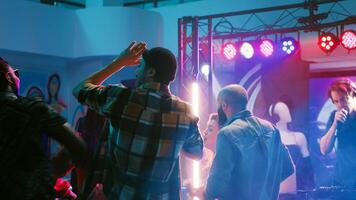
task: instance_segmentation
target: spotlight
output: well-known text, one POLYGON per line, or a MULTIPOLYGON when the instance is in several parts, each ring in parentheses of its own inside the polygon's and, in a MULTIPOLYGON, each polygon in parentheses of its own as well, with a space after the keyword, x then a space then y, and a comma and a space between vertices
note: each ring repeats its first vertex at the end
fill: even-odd
POLYGON ((243 42, 240 48, 240 52, 243 57, 247 59, 251 59, 253 57, 254 53, 254 49, 251 43, 247 42, 243 42))
POLYGON ((351 50, 355 49, 356 47, 356 32, 352 30, 347 30, 343 32, 341 36, 341 43, 343 47, 350 51, 351 50))
POLYGON ((235 58, 235 57, 237 53, 237 51, 234 44, 232 43, 226 43, 223 45, 222 52, 226 59, 230 60, 234 58, 235 58))
MULTIPOLYGON (((197 82, 193 82, 191 90, 192 92, 192 103, 193 113, 195 116, 199 116, 200 111, 199 108, 200 104, 199 103, 199 85, 197 82)), ((199 188, 201 184, 200 169, 201 168, 200 163, 199 161, 193 160, 192 163, 193 178, 192 179, 192 187, 195 188, 199 188)))
POLYGON ((274 46, 272 41, 267 39, 262 41, 261 41, 259 45, 260 51, 265 57, 268 57, 272 55, 274 51, 274 46))
POLYGON ((203 67, 200 68, 202 74, 206 76, 207 78, 210 72, 210 66, 207 64, 205 64, 201 66, 203 67))
POLYGON ((327 32, 328 33, 323 33, 319 36, 318 41, 318 45, 321 50, 328 53, 333 51, 337 47, 339 43, 338 39, 333 33, 327 32))
POLYGON ((193 113, 195 116, 199 116, 199 84, 197 82, 193 82, 192 85, 191 92, 192 90, 192 103, 193 113))
POLYGON ((297 41, 295 39, 291 38, 284 38, 284 40, 283 38, 281 42, 282 44, 282 51, 289 55, 290 55, 296 52, 297 48, 297 41))

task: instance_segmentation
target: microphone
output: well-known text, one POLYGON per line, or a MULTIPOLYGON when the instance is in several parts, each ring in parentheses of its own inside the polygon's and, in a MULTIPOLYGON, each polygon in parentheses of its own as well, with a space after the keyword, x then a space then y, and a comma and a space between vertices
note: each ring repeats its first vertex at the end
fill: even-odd
POLYGON ((339 111, 337 111, 343 113, 345 116, 345 121, 341 121, 337 121, 336 131, 335 135, 337 135, 337 131, 343 128, 345 122, 346 121, 349 114, 348 108, 343 108, 339 111))

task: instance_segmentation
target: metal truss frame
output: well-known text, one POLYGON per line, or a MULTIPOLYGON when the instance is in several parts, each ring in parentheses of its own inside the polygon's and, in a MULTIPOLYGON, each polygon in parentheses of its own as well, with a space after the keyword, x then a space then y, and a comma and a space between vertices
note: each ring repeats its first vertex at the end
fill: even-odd
MULTIPOLYGON (((225 40, 233 40, 237 41, 253 39, 270 38, 277 40, 287 34, 297 34, 299 40, 300 32, 317 32, 328 31, 336 29, 337 34, 341 31, 345 25, 356 24, 356 15, 347 10, 343 4, 344 0, 308 0, 303 3, 256 9, 204 16, 185 17, 178 19, 178 59, 179 67, 178 74, 179 94, 184 97, 190 91, 188 87, 193 81, 198 81, 201 83, 202 77, 199 71, 200 63, 204 62, 210 66, 210 73, 214 71, 213 58, 214 60, 214 46, 220 45, 225 40)), ((208 111, 212 112, 212 73, 203 81, 205 90, 204 91, 208 101, 208 111)))

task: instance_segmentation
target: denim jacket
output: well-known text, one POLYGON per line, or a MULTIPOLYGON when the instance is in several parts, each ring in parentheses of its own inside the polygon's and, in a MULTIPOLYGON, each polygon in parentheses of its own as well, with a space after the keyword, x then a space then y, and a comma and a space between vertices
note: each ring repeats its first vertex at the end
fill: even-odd
POLYGON ((216 155, 210 173, 205 194, 206 199, 222 199, 258 200, 278 199, 279 183, 293 173, 294 169, 291 159, 287 150, 281 141, 279 131, 270 122, 253 116, 247 109, 232 116, 218 134, 216 149, 216 155))

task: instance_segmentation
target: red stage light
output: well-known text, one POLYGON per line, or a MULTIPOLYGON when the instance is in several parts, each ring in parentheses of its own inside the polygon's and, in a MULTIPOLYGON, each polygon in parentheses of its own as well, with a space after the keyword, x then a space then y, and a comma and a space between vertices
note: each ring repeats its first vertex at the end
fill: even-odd
POLYGON ((268 40, 264 40, 260 43, 259 48, 260 46, 260 52, 266 57, 268 57, 272 55, 274 51, 274 46, 272 41, 268 40))
POLYGON ((322 33, 319 37, 318 44, 320 49, 326 52, 331 52, 337 47, 339 43, 338 38, 332 33, 328 32, 326 33, 322 33))
POLYGON ((346 30, 348 31, 344 31, 341 36, 341 43, 343 47, 349 50, 352 50, 356 48, 356 32, 352 30, 346 30))
POLYGON ((237 53, 237 51, 235 45, 232 43, 226 43, 223 45, 222 52, 226 59, 230 60, 234 58, 235 58, 235 57, 237 53))

